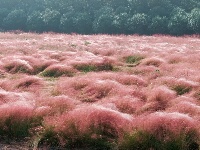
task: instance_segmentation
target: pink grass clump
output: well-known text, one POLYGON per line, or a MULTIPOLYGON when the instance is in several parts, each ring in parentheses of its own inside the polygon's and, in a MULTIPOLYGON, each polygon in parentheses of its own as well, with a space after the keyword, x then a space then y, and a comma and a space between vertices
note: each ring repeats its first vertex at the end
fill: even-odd
POLYGON ((56 115, 56 114, 59 115, 66 112, 71 110, 75 108, 75 106, 79 104, 79 101, 74 100, 70 98, 69 97, 64 95, 60 95, 60 96, 51 97, 45 98, 47 97, 43 97, 37 100, 37 102, 39 106, 37 109, 37 114, 41 114, 56 115))
POLYGON ((92 75, 102 79, 107 79, 114 80, 124 85, 135 85, 140 87, 141 86, 147 86, 147 81, 141 77, 137 75, 123 73, 121 72, 103 72, 101 73, 97 73, 92 75))
POLYGON ((132 85, 143 86, 147 86, 147 81, 146 81, 142 78, 138 76, 134 75, 127 75, 121 74, 117 74, 117 79, 116 80, 120 83, 126 85, 132 85))
POLYGON ((200 87, 197 88, 191 92, 191 96, 195 97, 196 99, 200 100, 200 87))
POLYGON ((34 112, 33 114, 34 107, 28 103, 27 103, 23 101, 18 101, 14 102, 10 102, 5 104, 0 105, 0 135, 5 136, 9 138, 11 138, 18 137, 16 138, 27 137, 29 134, 29 130, 32 126, 32 122, 34 117, 34 112))
POLYGON ((167 77, 163 79, 165 83, 172 86, 173 85, 180 85, 181 86, 194 88, 199 86, 199 83, 194 81, 188 80, 184 78, 177 78, 171 77, 167 77))
POLYGON ((10 60, 8 62, 7 59, 4 63, 4 68, 7 72, 12 73, 27 73, 31 74, 33 72, 33 68, 27 61, 17 58, 8 58, 10 57, 6 58, 10 60))
POLYGON ((194 103, 187 101, 183 101, 181 102, 180 102, 177 104, 169 108, 168 111, 173 112, 178 112, 186 114, 189 114, 191 116, 196 116, 200 114, 200 106, 194 103))
POLYGON ((119 110, 121 112, 131 114, 137 114, 137 113, 141 108, 144 104, 145 103, 141 100, 135 97, 127 96, 123 97, 117 97, 115 101, 113 102, 119 110))
POLYGON ((66 63, 72 66, 78 70, 81 71, 85 72, 96 71, 104 71, 113 70, 113 66, 115 65, 116 61, 113 57, 99 56, 94 54, 90 52, 84 51, 86 52, 79 52, 74 56, 66 60, 65 59, 65 64, 66 63))
POLYGON ((137 122, 136 125, 139 130, 143 130, 148 132, 152 134, 159 139, 163 141, 163 140, 167 140, 172 139, 178 137, 183 137, 188 135, 189 134, 194 134, 194 136, 199 136, 198 130, 197 127, 197 121, 185 114, 183 114, 176 112, 171 113, 163 112, 157 112, 141 117, 139 117, 137 122))
POLYGON ((17 82, 14 84, 16 89, 23 90, 21 91, 26 91, 35 92, 33 93, 40 92, 37 90, 41 90, 43 88, 44 84, 43 80, 40 78, 36 76, 23 76, 19 79, 15 81, 17 82))
POLYGON ((13 92, 9 92, 2 89, 0 91, 0 104, 5 104, 7 103, 20 101, 24 102, 28 102, 32 104, 34 103, 34 99, 33 101, 34 98, 32 94, 23 92, 24 93, 13 92))
POLYGON ((1 121, 9 117, 11 117, 17 121, 17 120, 20 121, 21 119, 28 118, 32 117, 34 108, 34 106, 27 102, 21 101, 18 101, 14 102, 9 102, 5 104, 0 105, 0 110, 1 114, 0 112, 1 121))
POLYGON ((140 111, 144 112, 145 111, 152 111, 165 110, 168 106, 170 101, 174 99, 176 97, 176 93, 172 90, 171 90, 168 88, 164 86, 160 86, 158 87, 157 87, 151 90, 147 95, 147 100, 146 104, 142 107, 140 111))
POLYGON ((32 63, 34 64, 32 65, 34 69, 34 74, 35 74, 39 73, 43 71, 48 67, 51 65, 59 63, 58 62, 58 61, 50 59, 49 60, 45 58, 40 59, 34 60, 36 61, 32 63))
POLYGON ((124 88, 124 86, 117 82, 109 79, 105 80, 99 79, 95 77, 92 77, 92 74, 88 74, 90 75, 86 75, 78 77, 79 76, 68 79, 66 78, 61 79, 58 83, 56 89, 57 92, 71 96, 74 98, 75 98, 84 102, 94 102, 102 99, 108 97, 118 95, 124 95, 130 93, 130 89, 124 88))
POLYGON ((191 97, 185 96, 180 96, 171 101, 169 107, 165 110, 168 112, 179 112, 181 113, 190 115, 192 117, 198 116, 200 112, 200 109, 199 102, 195 99, 191 97))
POLYGON ((152 66, 136 66, 138 67, 134 67, 132 70, 133 73, 137 75, 144 76, 148 79, 151 80, 155 78, 160 76, 160 71, 158 67, 152 66))
POLYGON ((146 58, 141 61, 141 65, 152 65, 158 67, 162 64, 165 63, 165 60, 161 59, 163 58, 153 57, 149 57, 151 58, 146 58))
POLYGON ((80 136, 88 133, 91 137, 96 138, 108 138, 109 136, 117 138, 122 138, 124 132, 130 130, 132 121, 133 119, 130 115, 123 113, 98 105, 91 105, 89 106, 82 106, 71 111, 65 114, 64 114, 56 120, 52 120, 51 118, 46 120, 45 124, 50 125, 55 127, 55 131, 69 138, 75 139, 80 137, 76 137, 77 135, 80 136))
POLYGON ((193 89, 195 89, 199 87, 199 83, 194 81, 188 80, 184 78, 177 78, 179 79, 172 77, 168 77, 163 79, 163 83, 167 84, 172 89, 176 91, 178 95, 182 95, 186 93, 188 93, 193 89))
POLYGON ((54 64, 49 66, 44 70, 44 71, 40 73, 42 76, 51 77, 67 76, 69 76, 69 77, 74 75, 77 71, 73 68, 72 67, 67 65, 66 63, 66 65, 60 64, 54 64))

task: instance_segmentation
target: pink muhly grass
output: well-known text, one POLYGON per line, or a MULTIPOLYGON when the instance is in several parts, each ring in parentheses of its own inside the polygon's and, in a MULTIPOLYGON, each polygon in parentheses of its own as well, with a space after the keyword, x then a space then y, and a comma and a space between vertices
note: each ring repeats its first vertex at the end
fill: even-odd
POLYGON ((170 85, 177 84, 177 85, 181 85, 187 87, 192 87, 192 88, 200 86, 199 85, 199 83, 194 81, 188 80, 184 78, 179 78, 169 77, 162 80, 165 80, 163 81, 170 85))
POLYGON ((76 72, 76 70, 71 67, 71 66, 59 64, 54 64, 49 66, 44 70, 44 71, 40 73, 42 76, 51 77, 68 76, 73 76, 76 72))
POLYGON ((34 113, 35 117, 39 118, 43 118, 42 119, 47 116, 49 116, 50 113, 51 115, 51 109, 53 109, 49 106, 39 106, 34 109, 34 113))
POLYGON ((23 76, 19 79, 18 79, 14 85, 15 85, 15 88, 23 91, 30 91, 35 93, 39 91, 37 90, 41 90, 41 89, 44 85, 43 80, 40 78, 36 76, 23 76))
POLYGON ((21 59, 15 58, 11 59, 10 58, 8 62, 7 60, 4 64, 4 68, 7 72, 12 73, 27 73, 31 74, 33 71, 33 67, 26 61, 21 59))
POLYGON ((180 96, 174 99, 169 103, 169 107, 165 110, 168 112, 178 112, 186 114, 188 114, 192 117, 197 116, 199 114, 200 110, 199 102, 195 99, 191 97, 185 96, 180 96))
POLYGON ((131 71, 136 75, 141 76, 145 76, 147 80, 148 79, 151 80, 159 76, 160 76, 160 71, 158 67, 152 66, 136 66, 138 67, 134 67, 131 71))
POLYGON ((166 63, 165 60, 162 59, 157 57, 149 57, 151 58, 146 58, 141 61, 141 65, 152 65, 157 67, 164 63, 166 63))
POLYGON ((147 86, 147 82, 145 80, 138 76, 134 75, 126 75, 120 74, 116 76, 119 78, 116 79, 119 83, 127 85, 132 85, 143 86, 147 86))
POLYGON ((33 68, 33 74, 37 74, 43 71, 49 66, 55 64, 59 63, 58 62, 57 60, 53 59, 46 58, 45 54, 44 56, 40 56, 39 54, 35 55, 37 54, 30 56, 29 57, 25 57, 24 60, 28 61, 31 65, 33 68))
POLYGON ((196 99, 200 100, 200 87, 196 88, 195 90, 191 91, 191 96, 195 97, 196 99))
POLYGON ((140 110, 140 109, 144 104, 145 103, 141 100, 137 98, 129 96, 124 96, 126 97, 118 97, 116 98, 118 99, 113 102, 119 110, 121 112, 131 114, 137 114, 138 110, 140 110))
POLYGON ((95 72, 88 73, 88 76, 92 76, 90 77, 103 80, 107 80, 107 79, 119 82, 120 83, 126 85, 131 85, 146 86, 147 84, 147 83, 141 76, 137 75, 129 74, 121 72, 101 72, 95 73, 97 72, 95 72))
POLYGON ((194 134, 194 136, 198 136, 197 122, 197 121, 185 114, 183 114, 176 112, 171 113, 163 112, 156 112, 145 116, 140 118, 140 116, 138 119, 136 125, 139 130, 142 129, 140 130, 146 131, 152 134, 159 139, 163 141, 164 140, 169 140, 170 138, 174 139, 173 138, 181 136, 187 136, 187 134, 194 134))
POLYGON ((0 108, 1 114, 0 112, 1 116, 1 120, 3 120, 4 116, 6 118, 11 116, 15 118, 12 119, 17 119, 19 121, 24 118, 31 117, 33 112, 34 106, 27 102, 23 101, 17 101, 13 102, 9 102, 1 105, 0 108))
POLYGON ((105 98, 105 97, 115 95, 124 91, 119 91, 121 87, 121 85, 114 81, 110 80, 96 80, 91 83, 86 87, 82 89, 80 94, 79 97, 81 99, 84 101, 96 101, 100 99, 105 98))
POLYGON ((181 54, 171 54, 173 55, 169 55, 168 62, 168 63, 172 64, 176 64, 181 62, 182 60, 183 62, 183 58, 181 54))
POLYGON ((84 60, 75 62, 71 62, 72 66, 78 70, 84 72, 99 71, 112 71, 114 68, 114 64, 115 64, 114 60, 113 60, 109 58, 103 57, 105 58, 99 58, 99 61, 97 57, 97 60, 93 59, 95 60, 84 60))
POLYGON ((43 112, 49 112, 48 115, 53 115, 58 114, 58 115, 66 112, 71 110, 75 108, 75 106, 79 104, 79 102, 70 98, 69 97, 64 95, 60 95, 60 96, 51 97, 45 98, 44 97, 39 100, 37 100, 38 105, 41 107, 37 109, 37 113, 39 114, 43 114, 43 112))
POLYGON ((183 101, 181 102, 180 102, 173 106, 168 109, 167 111, 172 112, 181 112, 179 113, 189 114, 191 116, 198 116, 200 113, 200 106, 194 103, 187 101, 183 101))
POLYGON ((143 86, 147 86, 147 82, 141 77, 136 75, 123 73, 123 72, 103 72, 99 73, 95 73, 91 75, 94 76, 98 78, 105 79, 103 80, 107 79, 114 80, 122 84, 127 85, 132 85, 143 86))
POLYGON ((28 136, 29 134, 29 130, 32 126, 32 122, 34 117, 33 112, 34 107, 28 103, 27 103, 23 101, 16 101, 18 102, 13 102, 4 104, 0 106, 0 134, 9 138, 13 138, 15 137, 19 138, 28 136))
POLYGON ((21 101, 28 102, 32 104, 34 103, 34 98, 32 94, 23 92, 24 93, 13 92, 9 92, 4 90, 0 90, 0 104, 3 104, 13 102, 21 101))
MULTIPOLYGON (((148 105, 154 107, 150 109, 152 109, 157 110, 155 111, 160 110, 165 110, 168 106, 170 101, 174 99, 176 97, 176 93, 168 88, 164 86, 160 86, 160 87, 155 88, 150 91, 147 97, 147 103, 152 105, 148 105)), ((147 109, 149 108, 147 106, 144 106, 144 108, 147 109), (145 108, 146 107, 147 107, 147 108, 145 108)))
POLYGON ((196 88, 200 85, 199 84, 198 82, 191 81, 184 78, 177 78, 169 77, 164 79, 163 78, 163 83, 164 83, 171 87, 172 89, 176 91, 178 95, 181 95, 189 92, 193 89, 191 88, 196 88))
POLYGON ((63 93, 61 94, 66 94, 72 96, 72 97, 85 102, 93 102, 97 101, 106 97, 118 95, 125 95, 129 93, 130 93, 131 90, 124 87, 124 86, 117 82, 112 80, 106 79, 108 80, 102 80, 94 77, 94 79, 90 74, 88 75, 81 76, 79 77, 75 77, 68 79, 64 79, 64 78, 59 81, 57 86, 56 89, 57 91, 63 93))
POLYGON ((125 131, 129 131, 131 128, 131 124, 133 119, 130 115, 122 113, 119 112, 99 105, 91 105, 89 106, 82 106, 79 108, 73 110, 65 114, 64 114, 56 120, 47 119, 45 123, 47 125, 52 125, 55 127, 55 131, 66 137, 74 139, 78 138, 80 138, 75 136, 80 136, 85 134, 89 134, 91 137, 96 138, 122 138, 125 131))

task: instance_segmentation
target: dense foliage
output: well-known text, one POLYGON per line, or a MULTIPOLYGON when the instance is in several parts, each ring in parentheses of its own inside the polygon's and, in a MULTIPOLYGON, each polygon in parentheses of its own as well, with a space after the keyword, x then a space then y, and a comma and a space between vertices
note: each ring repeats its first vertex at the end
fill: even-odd
POLYGON ((49 0, 0 0, 0 31, 17 30, 40 32, 47 32, 51 31, 55 32, 74 33, 88 34, 97 33, 120 34, 170 34, 174 35, 193 34, 200 34, 200 0, 108 0, 55 0, 57 1, 49 0))

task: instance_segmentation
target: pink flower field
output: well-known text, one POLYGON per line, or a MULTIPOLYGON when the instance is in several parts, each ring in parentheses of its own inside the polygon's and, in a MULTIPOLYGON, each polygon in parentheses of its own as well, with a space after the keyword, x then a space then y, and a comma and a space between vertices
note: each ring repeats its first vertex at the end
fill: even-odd
POLYGON ((157 35, 152 36, 124 35, 72 35, 49 33, 38 34, 32 33, 0 33, 0 146, 2 149, 7 144, 14 142, 16 146, 22 143, 24 149, 57 149, 114 150, 198 150, 200 143, 200 40, 199 36, 194 36, 176 37, 157 35))

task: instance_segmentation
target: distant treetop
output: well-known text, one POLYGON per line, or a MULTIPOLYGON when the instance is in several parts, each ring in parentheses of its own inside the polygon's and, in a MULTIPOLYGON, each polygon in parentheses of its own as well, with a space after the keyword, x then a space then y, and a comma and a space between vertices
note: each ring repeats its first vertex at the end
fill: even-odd
POLYGON ((173 35, 196 34, 200 33, 200 0, 108 0, 55 0, 4 0, 0 0, 0 31, 19 30, 27 32, 57 32, 68 33, 91 34, 96 34, 100 33, 109 34, 143 34, 147 35, 156 34, 169 34, 173 35))

